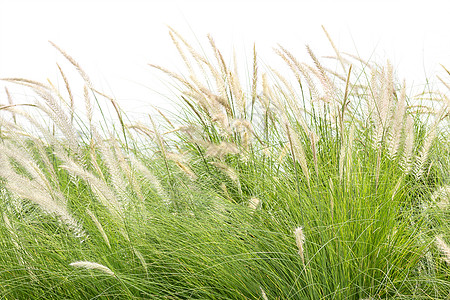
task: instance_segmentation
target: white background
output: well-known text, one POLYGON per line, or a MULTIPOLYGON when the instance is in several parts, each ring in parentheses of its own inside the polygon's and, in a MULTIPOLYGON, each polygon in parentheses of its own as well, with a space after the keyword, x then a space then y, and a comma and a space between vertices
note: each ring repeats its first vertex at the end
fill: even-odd
MULTIPOLYGON (((196 46, 199 42, 206 49, 208 45, 206 35, 211 33, 217 44, 229 58, 234 48, 243 65, 251 60, 252 46, 255 41, 260 57, 264 64, 277 66, 281 61, 271 50, 278 44, 285 46, 303 60, 308 60, 304 46, 308 43, 318 56, 333 55, 334 53, 321 28, 323 24, 340 50, 356 54, 363 58, 382 63, 389 59, 395 67, 396 75, 401 81, 405 77, 411 86, 424 84, 426 79, 434 81, 436 73, 447 79, 439 63, 450 69, 450 5, 445 1, 339 1, 180 1, 40 1, 0 0, 0 78, 11 77, 21 77, 45 82, 48 78, 59 85, 57 62, 63 65, 70 81, 77 76, 65 62, 63 58, 47 41, 53 41, 77 60, 99 89, 115 96, 125 110, 135 112, 151 112, 150 104, 165 107, 167 90, 161 81, 164 77, 149 67, 147 63, 154 63, 176 70, 182 64, 169 37, 167 24, 174 28, 196 46)), ((24 88, 13 87, 7 84, 17 102, 29 101, 22 96, 32 94, 24 88)), ((5 82, 0 82, 0 103, 7 103, 4 89, 5 82)), ((82 100, 82 89, 72 91, 82 100)))

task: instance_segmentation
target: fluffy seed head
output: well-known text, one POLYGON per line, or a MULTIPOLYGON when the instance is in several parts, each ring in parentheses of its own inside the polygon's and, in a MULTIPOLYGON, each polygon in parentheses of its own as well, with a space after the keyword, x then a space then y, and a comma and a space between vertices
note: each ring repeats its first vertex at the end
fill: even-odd
POLYGON ((297 227, 294 232, 297 246, 298 250, 298 254, 299 254, 304 265, 305 262, 304 259, 304 244, 305 238, 303 230, 303 227, 299 226, 301 227, 297 227))
POLYGON ((249 207, 254 210, 255 210, 259 207, 260 203, 260 200, 257 198, 256 197, 252 197, 249 201, 249 207))
POLYGON ((435 242, 436 245, 443 255, 442 259, 448 264, 450 265, 450 248, 440 236, 437 236, 435 242))
POLYGON ((114 272, 107 267, 103 265, 97 263, 86 261, 78 261, 69 264, 70 266, 78 268, 82 268, 89 269, 98 270, 112 276, 115 276, 114 272))

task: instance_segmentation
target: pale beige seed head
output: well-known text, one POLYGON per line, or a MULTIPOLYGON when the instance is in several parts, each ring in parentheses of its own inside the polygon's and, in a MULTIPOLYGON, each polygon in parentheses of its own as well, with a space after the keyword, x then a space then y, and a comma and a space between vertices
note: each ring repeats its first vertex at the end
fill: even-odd
POLYGON ((446 263, 450 265, 450 247, 445 242, 442 238, 441 236, 437 236, 435 240, 435 243, 437 247, 441 252, 443 256, 442 258, 446 263))
POLYGON ((263 288, 261 287, 260 286, 261 293, 261 297, 262 295, 263 300, 268 300, 268 298, 263 288))
POLYGON ((255 210, 259 208, 260 206, 260 200, 258 198, 254 197, 252 197, 249 201, 249 208, 252 208, 250 209, 255 210))
POLYGON ((78 261, 68 264, 73 267, 80 268, 90 269, 94 270, 98 270, 109 275, 114 276, 115 276, 114 272, 112 270, 105 266, 94 262, 84 261, 78 261))
POLYGON ((299 254, 304 265, 305 262, 304 257, 304 246, 305 238, 303 230, 303 227, 299 226, 301 227, 297 227, 294 232, 296 242, 298 250, 298 254, 299 254))

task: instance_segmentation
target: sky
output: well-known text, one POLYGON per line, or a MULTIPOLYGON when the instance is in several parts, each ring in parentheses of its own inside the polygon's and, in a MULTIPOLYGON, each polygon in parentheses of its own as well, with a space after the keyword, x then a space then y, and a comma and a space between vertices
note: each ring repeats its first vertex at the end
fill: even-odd
MULTIPOLYGON (((235 51, 243 66, 251 60, 252 50, 254 42, 260 58, 265 64, 277 67, 282 61, 272 51, 279 43, 294 53, 301 61, 308 60, 305 45, 309 45, 318 57, 335 54, 322 30, 322 25, 327 29, 339 50, 358 55, 362 58, 382 63, 389 59, 393 65, 400 80, 405 79, 412 85, 424 84, 426 79, 434 80, 436 73, 445 77, 441 64, 450 68, 450 22, 448 1, 321 1, 248 1, 244 0, 216 1, 176 1, 172 0, 136 1, 65 0, 49 1, 0 0, 0 78, 20 77, 44 82, 48 80, 60 84, 56 62, 63 66, 70 80, 78 76, 60 54, 47 41, 52 41, 72 56, 89 75, 97 88, 113 96, 126 111, 137 112, 149 112, 151 105, 167 107, 168 88, 164 83, 165 77, 149 67, 148 63, 158 64, 173 70, 180 70, 181 61, 170 39, 167 26, 171 26, 195 45, 208 46, 207 34, 211 34, 227 58, 235 51)), ((6 103, 5 84, 17 102, 31 101, 26 96, 32 94, 24 88, 0 81, 0 103, 6 103)), ((73 92, 82 99, 82 88, 73 92)))

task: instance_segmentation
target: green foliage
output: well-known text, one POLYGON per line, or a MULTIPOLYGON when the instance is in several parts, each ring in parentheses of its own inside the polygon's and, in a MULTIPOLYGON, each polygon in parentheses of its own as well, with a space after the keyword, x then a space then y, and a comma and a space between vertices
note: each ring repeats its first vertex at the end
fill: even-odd
POLYGON ((282 47, 277 50, 293 77, 270 69, 262 74, 255 49, 248 88, 240 81, 235 65, 229 66, 210 37, 215 62, 197 52, 175 30, 170 33, 189 73, 185 77, 154 65, 177 81, 182 114, 173 119, 159 112, 162 118, 150 117, 148 124, 128 122, 115 100, 97 91, 81 67, 62 50, 57 48, 79 72, 85 83, 84 93, 87 115, 74 114, 71 89, 63 73, 66 92, 45 84, 19 79, 7 80, 30 87, 42 101, 35 106, 44 112, 44 121, 52 124, 52 131, 39 125, 42 121, 10 105, 1 108, 0 122, 0 215, 0 294, 3 299, 93 299, 442 299, 448 297, 450 255, 449 204, 449 142, 448 119, 449 99, 443 94, 432 100, 439 104, 432 106, 406 95, 405 86, 396 84, 390 63, 383 67, 335 53, 343 74, 325 68, 308 46, 313 65, 298 62, 292 54, 282 47), (100 110, 105 121, 99 125, 93 121, 90 98, 108 98, 119 118, 117 134, 109 134, 104 113, 106 105, 100 110), (32 136, 29 125, 21 125, 21 119, 40 133, 32 136), (428 108, 425 114, 415 108, 428 108), (12 112, 14 123, 6 116, 12 112))

